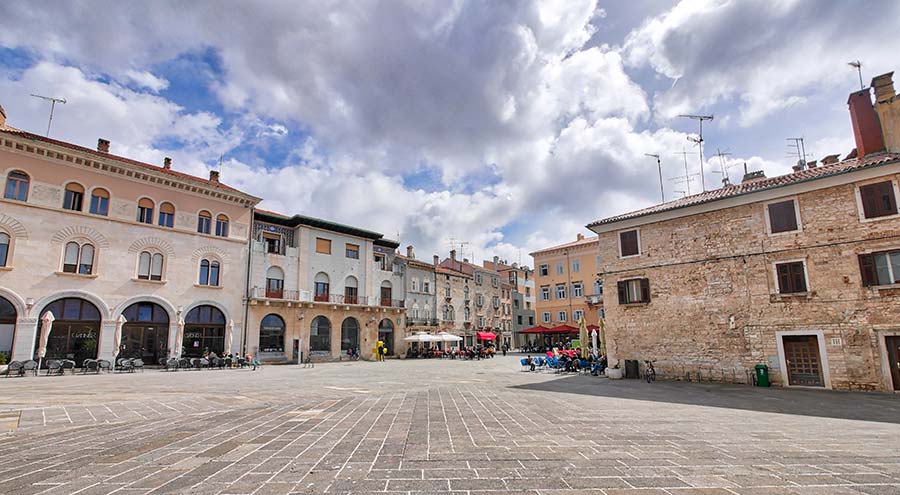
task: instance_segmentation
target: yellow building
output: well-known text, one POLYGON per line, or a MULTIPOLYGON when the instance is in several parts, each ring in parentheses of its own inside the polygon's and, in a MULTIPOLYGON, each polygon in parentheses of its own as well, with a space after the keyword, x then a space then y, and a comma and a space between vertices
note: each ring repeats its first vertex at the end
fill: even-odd
POLYGON ((579 233, 575 241, 529 253, 534 259, 535 275, 537 324, 546 327, 565 325, 576 326, 582 315, 589 324, 595 324, 603 314, 603 289, 602 282, 598 277, 600 261, 598 254, 598 237, 586 238, 579 233))

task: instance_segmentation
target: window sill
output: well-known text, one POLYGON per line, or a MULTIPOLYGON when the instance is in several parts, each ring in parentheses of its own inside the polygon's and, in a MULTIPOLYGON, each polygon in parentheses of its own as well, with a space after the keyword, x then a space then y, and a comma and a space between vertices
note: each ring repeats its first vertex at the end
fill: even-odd
POLYGON ((74 273, 64 272, 56 271, 58 272, 54 272, 56 275, 61 276, 80 278, 84 278, 91 279, 97 278, 99 276, 96 274, 90 274, 90 275, 74 273))
POLYGON ((866 287, 877 296, 891 296, 900 295, 900 283, 895 284, 877 285, 866 287))
POLYGON ((620 303, 620 305, 627 308, 632 307, 642 307, 647 306, 651 303, 649 301, 647 302, 638 302, 624 303, 620 303))
POLYGON ((900 213, 896 213, 894 214, 886 215, 882 216, 878 216, 869 218, 864 216, 864 214, 860 216, 860 222, 862 223, 875 222, 883 220, 897 219, 900 218, 900 213))
POLYGON ((198 288, 219 290, 223 289, 223 286, 221 285, 216 286, 208 285, 194 284, 194 287, 198 288))
POLYGON ((135 278, 130 279, 134 282, 140 283, 144 283, 161 285, 167 283, 167 280, 158 280, 160 281, 135 278))
POLYGON ((799 293, 780 293, 770 294, 770 302, 780 302, 799 301, 810 300, 816 294, 813 292, 801 292, 799 293))

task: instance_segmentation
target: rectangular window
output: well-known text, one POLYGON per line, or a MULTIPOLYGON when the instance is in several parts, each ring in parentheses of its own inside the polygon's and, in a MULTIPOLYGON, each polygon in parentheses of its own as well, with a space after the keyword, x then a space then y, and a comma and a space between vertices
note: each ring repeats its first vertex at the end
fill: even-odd
POLYGON ((152 224, 153 212, 153 208, 149 207, 139 206, 138 211, 137 221, 141 223, 148 224, 152 224))
POLYGON ((423 292, 427 294, 431 293, 430 292, 430 283, 426 281, 427 282, 423 282, 423 292))
POLYGON ((602 295, 603 293, 603 288, 602 281, 598 280, 594 282, 593 287, 593 295, 602 295))
POLYGON ((601 257, 602 256, 598 255, 596 257, 596 263, 597 271, 600 271, 601 265, 601 257))
POLYGON ((174 223, 174 214, 161 211, 159 215, 159 219, 158 221, 159 225, 165 227, 172 228, 174 223))
POLYGON ((481 285, 483 281, 483 277, 481 273, 476 273, 475 276, 475 280, 476 284, 481 285))
POLYGON ((541 289, 541 300, 545 301, 550 300, 550 290, 549 286, 542 286, 541 289))
POLYGON ((619 236, 620 246, 620 257, 635 256, 640 254, 640 249, 638 231, 636 230, 629 230, 631 231, 620 232, 619 236))
POLYGON ((63 207, 68 210, 81 211, 82 207, 83 197, 83 193, 81 192, 72 190, 67 188, 64 194, 64 202, 63 207))
POLYGON ((91 196, 90 210, 89 210, 91 214, 107 216, 108 214, 109 198, 96 195, 91 196))
POLYGON ((805 265, 801 260, 796 262, 792 262, 776 264, 776 271, 779 293, 783 294, 798 293, 803 293, 807 292, 805 265))
POLYGON ((563 263, 557 263, 556 267, 556 271, 557 275, 560 275, 564 273, 564 267, 563 263))
POLYGON ((557 320, 560 322, 566 322, 567 320, 567 315, 566 311, 559 311, 557 316, 557 320))
POLYGON ((859 190, 863 208, 864 216, 866 219, 875 218, 897 214, 898 210, 892 180, 878 183, 860 186, 859 190))
POLYGON ((583 310, 576 310, 574 311, 573 312, 573 321, 577 322, 581 321, 584 315, 583 310))
POLYGON ((617 287, 619 304, 650 303, 650 296, 649 279, 645 278, 640 279, 635 279, 625 280, 617 282, 617 287))
POLYGON ((263 239, 265 246, 266 253, 273 254, 283 254, 282 249, 281 235, 265 233, 263 235, 263 239))
POLYGON ((549 312, 543 312, 542 315, 542 322, 545 323, 550 323, 551 321, 551 313, 549 312))
POLYGON ((578 273, 580 270, 580 260, 576 259, 572 261, 572 269, 573 273, 578 273))
POLYGON ((517 315, 517 323, 518 325, 522 325, 523 323, 523 316, 521 315, 517 315))
POLYGON ((345 245, 345 252, 347 258, 355 259, 359 259, 359 245, 349 244, 349 243, 345 245))
POLYGON ((767 207, 769 219, 770 232, 774 234, 777 233, 794 231, 798 230, 798 222, 794 200, 788 200, 775 203, 770 203, 767 207))
POLYGON ((388 271, 386 257, 385 255, 377 252, 374 256, 375 267, 383 271, 388 271))
POLYGON ((549 266, 546 264, 541 264, 539 270, 539 275, 542 276, 548 276, 549 274, 549 266))
POLYGON ((583 297, 583 284, 580 282, 575 282, 577 283, 573 283, 572 291, 573 293, 573 297, 583 297))
POLYGON ((529 316, 528 318, 529 322, 528 324, 532 326, 534 325, 534 316, 529 316))
POLYGON ((216 236, 224 237, 228 237, 229 228, 229 224, 227 220, 220 218, 216 220, 216 236))
POLYGON ((872 286, 885 285, 900 284, 900 250, 886 252, 879 252, 859 255, 859 262, 864 286, 868 287, 872 286))
POLYGON ((566 285, 564 284, 559 284, 557 285, 556 286, 556 298, 559 299, 566 299, 566 285))
POLYGON ((316 253, 330 255, 331 253, 331 240, 322 238, 316 238, 316 253))

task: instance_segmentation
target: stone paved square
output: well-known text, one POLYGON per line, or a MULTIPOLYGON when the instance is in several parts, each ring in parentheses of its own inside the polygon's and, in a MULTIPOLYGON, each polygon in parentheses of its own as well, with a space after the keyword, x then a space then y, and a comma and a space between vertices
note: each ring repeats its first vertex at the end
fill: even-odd
POLYGON ((234 370, 164 372, 156 370, 130 374, 76 375, 0 379, 0 426, 6 431, 0 453, 0 492, 12 494, 152 494, 173 493, 226 494, 435 493, 473 494, 639 494, 643 495, 880 494, 900 493, 900 399, 897 395, 775 389, 674 382, 613 381, 592 376, 521 372, 517 356, 480 361, 441 360, 323 363, 311 368, 267 365, 258 371, 234 370))

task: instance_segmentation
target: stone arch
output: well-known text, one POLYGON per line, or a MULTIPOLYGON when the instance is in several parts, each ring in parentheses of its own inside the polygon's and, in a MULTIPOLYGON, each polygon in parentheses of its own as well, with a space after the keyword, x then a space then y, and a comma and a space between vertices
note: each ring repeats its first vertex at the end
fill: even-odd
POLYGON ((141 295, 129 298, 115 306, 112 310, 111 317, 112 319, 116 319, 129 307, 133 304, 141 302, 151 302, 157 304, 167 311, 171 323, 177 321, 179 316, 175 307, 167 300, 161 297, 153 295, 141 295))
POLYGON ((79 237, 89 239, 97 248, 104 249, 109 248, 109 243, 105 236, 95 229, 85 226, 70 226, 59 231, 52 236, 51 241, 56 244, 62 244, 71 239, 79 237))
POLYGON ((208 305, 220 310, 224 314, 226 322, 233 321, 231 316, 225 306, 224 306, 218 302, 210 300, 203 300, 199 301, 196 301, 187 306, 184 307, 180 316, 189 313, 193 309, 199 306, 208 305))
POLYGON ((148 248, 156 248, 168 258, 175 258, 175 249, 166 241, 157 237, 145 237, 134 241, 128 249, 129 253, 136 254, 148 248))
POLYGON ((28 232, 24 225, 15 218, 11 216, 0 213, 0 228, 8 232, 12 236, 18 239, 28 239, 28 232))
POLYGON ((26 316, 28 312, 25 300, 16 293, 3 287, 0 287, 0 296, 9 301, 13 305, 16 310, 18 319, 26 316))
POLYGON ((59 291, 45 296, 36 302, 29 312, 29 316, 33 317, 37 317, 42 309, 55 300, 65 298, 80 298, 88 301, 95 305, 100 312, 103 320, 108 319, 110 314, 110 310, 107 304, 100 297, 93 293, 81 290, 67 290, 65 291, 59 291))
POLYGON ((195 264, 204 258, 210 257, 217 258, 219 261, 224 262, 228 260, 229 256, 224 250, 213 246, 205 245, 207 246, 202 246, 194 251, 191 258, 194 264, 195 264))

